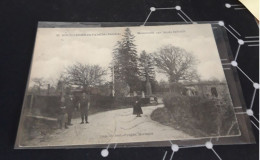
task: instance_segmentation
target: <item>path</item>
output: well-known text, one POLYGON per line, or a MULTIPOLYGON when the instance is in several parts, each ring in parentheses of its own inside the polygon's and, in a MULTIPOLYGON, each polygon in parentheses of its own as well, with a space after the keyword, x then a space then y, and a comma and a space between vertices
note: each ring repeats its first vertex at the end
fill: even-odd
POLYGON ((33 145, 42 146, 46 146, 75 145, 100 144, 136 142, 155 141, 165 141, 171 139, 183 139, 192 138, 191 136, 186 134, 171 127, 163 125, 155 121, 151 120, 150 115, 153 110, 159 107, 163 107, 163 105, 154 106, 142 107, 144 113, 141 117, 137 117, 132 114, 132 108, 114 110, 112 111, 108 111, 92 115, 89 116, 89 124, 78 124, 82 121, 80 118, 72 120, 73 125, 68 127, 70 129, 62 129, 57 130, 44 141, 37 138, 30 142, 33 145))

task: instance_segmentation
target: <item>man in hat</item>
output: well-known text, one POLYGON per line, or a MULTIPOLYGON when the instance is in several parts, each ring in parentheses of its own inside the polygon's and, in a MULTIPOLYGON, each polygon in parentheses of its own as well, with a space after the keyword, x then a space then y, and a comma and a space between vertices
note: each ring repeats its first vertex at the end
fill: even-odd
POLYGON ((79 104, 79 106, 81 114, 81 120, 82 120, 80 124, 84 124, 84 119, 85 121, 85 123, 89 123, 88 120, 88 112, 90 104, 90 100, 88 95, 87 95, 85 91, 83 91, 82 96, 80 99, 79 104))

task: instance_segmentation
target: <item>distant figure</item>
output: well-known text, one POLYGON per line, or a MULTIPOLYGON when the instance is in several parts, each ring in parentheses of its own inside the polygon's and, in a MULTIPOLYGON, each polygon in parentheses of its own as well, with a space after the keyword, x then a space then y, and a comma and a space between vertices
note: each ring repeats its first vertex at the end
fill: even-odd
POLYGON ((137 99, 135 102, 134 106, 133 104, 133 114, 138 116, 135 117, 141 117, 141 113, 142 115, 143 113, 141 106, 141 102, 140 99, 137 99))
POLYGON ((142 93, 142 98, 145 98, 145 94, 143 90, 142 93))
POLYGON ((66 129, 69 127, 67 125, 68 115, 66 111, 66 107, 60 107, 60 109, 58 115, 58 119, 57 117, 58 124, 60 129, 65 128, 66 129))
POLYGON ((90 102, 89 98, 85 92, 84 93, 83 91, 82 96, 79 102, 79 106, 81 114, 81 118, 82 120, 80 124, 84 124, 84 119, 85 121, 85 123, 89 123, 88 120, 88 112, 90 104, 90 102))
POLYGON ((70 95, 66 97, 65 100, 65 106, 63 107, 66 107, 67 115, 68 113, 68 118, 67 125, 72 125, 71 121, 72 117, 72 114, 75 107, 74 102, 74 98, 72 94, 68 94, 70 95))
POLYGON ((156 103, 157 106, 158 104, 158 99, 155 95, 154 100, 156 103))
POLYGON ((216 87, 212 87, 211 90, 211 92, 212 96, 217 98, 218 97, 218 93, 216 87))

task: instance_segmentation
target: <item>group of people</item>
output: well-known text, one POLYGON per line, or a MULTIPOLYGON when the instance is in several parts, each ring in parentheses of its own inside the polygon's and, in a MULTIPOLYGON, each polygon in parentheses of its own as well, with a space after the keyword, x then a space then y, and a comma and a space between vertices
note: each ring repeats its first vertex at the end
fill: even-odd
POLYGON ((67 94, 62 101, 60 109, 60 112, 58 116, 59 127, 67 129, 68 127, 68 126, 72 125, 71 121, 74 110, 79 110, 81 114, 81 123, 79 124, 89 123, 88 120, 88 113, 90 105, 90 97, 83 91, 82 95, 78 101, 76 101, 73 95, 74 94, 68 93, 67 94))
MULTIPOLYGON (((74 94, 69 93, 68 92, 62 101, 60 109, 60 112, 58 116, 59 127, 67 129, 68 127, 68 126, 72 125, 71 121, 74 110, 79 110, 81 114, 81 120, 80 124, 89 123, 88 120, 88 115, 90 104, 90 98, 88 94, 87 96, 87 93, 83 91, 82 96, 76 101, 73 95, 74 94)), ((141 109, 142 102, 140 98, 136 97, 136 99, 133 105, 133 114, 137 116, 137 117, 141 117, 141 114, 143 114, 142 107, 141 109)), ((155 100, 157 103, 158 105, 157 96, 155 100)))

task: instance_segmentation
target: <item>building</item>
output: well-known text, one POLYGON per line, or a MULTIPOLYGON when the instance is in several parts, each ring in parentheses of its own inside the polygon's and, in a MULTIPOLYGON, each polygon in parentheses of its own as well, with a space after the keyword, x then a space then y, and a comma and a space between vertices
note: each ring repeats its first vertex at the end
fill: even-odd
POLYGON ((195 96, 195 95, 208 97, 221 99, 226 98, 227 95, 229 95, 227 83, 221 82, 210 81, 208 82, 192 82, 183 84, 184 88, 182 94, 191 96, 195 96))

